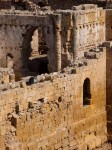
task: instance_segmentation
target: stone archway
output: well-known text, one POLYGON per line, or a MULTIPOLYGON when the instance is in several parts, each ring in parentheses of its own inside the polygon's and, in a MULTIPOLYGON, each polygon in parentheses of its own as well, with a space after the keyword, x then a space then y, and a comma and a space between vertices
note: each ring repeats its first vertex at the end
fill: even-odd
POLYGON ((30 28, 26 35, 25 36, 23 41, 22 50, 22 54, 23 64, 22 68, 23 72, 23 76, 32 75, 38 75, 44 73, 49 73, 48 68, 48 61, 47 56, 48 48, 45 35, 44 26, 40 27, 34 27, 30 28))

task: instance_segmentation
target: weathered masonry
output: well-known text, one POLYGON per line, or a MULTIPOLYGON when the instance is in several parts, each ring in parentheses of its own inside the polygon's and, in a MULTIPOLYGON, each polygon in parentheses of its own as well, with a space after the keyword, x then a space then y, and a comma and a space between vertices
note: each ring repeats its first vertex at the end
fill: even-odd
MULTIPOLYGON (((41 56, 41 60, 46 62, 48 65, 48 72, 60 71, 62 68, 66 67, 73 62, 74 62, 77 57, 84 57, 84 52, 88 49, 97 47, 100 44, 105 41, 105 11, 102 9, 92 4, 93 9, 88 7, 86 10, 72 10, 58 11, 54 14, 53 12, 48 15, 38 15, 40 14, 35 15, 29 12, 26 15, 21 12, 14 13, 16 14, 10 14, 6 15, 4 11, 0 16, 0 20, 1 28, 0 26, 1 38, 1 43, 0 50, 2 55, 0 57, 0 64, 2 68, 8 66, 14 68, 17 77, 21 77, 25 72, 27 72, 29 60, 31 61, 33 56, 33 60, 29 67, 30 68, 32 67, 32 63, 35 64, 41 56), (13 59, 13 64, 9 66, 11 59, 9 61, 9 54, 11 54, 13 59), (39 57, 38 58, 34 60, 35 57, 39 57), (67 23, 65 22, 67 18, 67 23), (46 55, 48 57, 45 59, 46 55), (3 58, 6 57, 6 59, 3 58), (48 63, 47 60, 45 60, 48 59, 48 63), (16 49, 16 54, 15 52, 16 49)), ((38 68, 40 61, 34 69, 38 73, 40 73, 38 68)), ((41 73, 46 73, 45 71, 41 73)), ((75 9, 75 7, 72 8, 75 9)))
POLYGON ((111 100, 112 98, 112 78, 112 30, 111 19, 112 9, 104 9, 96 5, 90 4, 74 6, 70 9, 57 9, 47 5, 52 3, 48 1, 37 2, 33 1, 10 1, 6 3, 11 5, 5 10, 1 9, 0 12, 0 150, 92 150, 100 146, 106 142, 112 141, 112 104, 111 100))
MULTIPOLYGON (((30 86, 26 86, 24 82, 15 83, 17 87, 13 87, 1 93, 1 99, 0 101, 2 110, 1 111, 2 114, 1 119, 1 141, 0 145, 4 147, 4 138, 6 138, 7 147, 10 149, 35 149, 33 150, 40 149, 60 149, 61 147, 64 149, 87 149, 91 149, 101 145, 107 140, 106 115, 105 107, 106 99, 106 56, 105 49, 101 48, 101 52, 98 52, 96 58, 90 59, 87 66, 83 65, 76 68, 71 68, 68 70, 63 70, 63 74, 58 73, 54 73, 49 75, 41 76, 43 75, 37 77, 37 83, 33 84, 30 86), (84 83, 87 78, 90 80, 91 97, 89 97, 88 103, 84 104, 85 100, 83 96, 84 89, 83 87, 84 83), (82 75, 82 73, 85 69, 85 71, 82 75)), ((93 51, 93 55, 95 54, 93 51)))

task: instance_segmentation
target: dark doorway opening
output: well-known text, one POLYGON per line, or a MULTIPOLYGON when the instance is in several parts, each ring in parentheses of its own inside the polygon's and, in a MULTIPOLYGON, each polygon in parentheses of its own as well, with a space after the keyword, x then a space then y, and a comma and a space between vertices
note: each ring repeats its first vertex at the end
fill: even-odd
POLYGON ((42 2, 38 2, 38 5, 41 7, 45 7, 45 4, 42 2))
POLYGON ((12 4, 13 7, 17 10, 27 10, 26 7, 26 2, 19 1, 15 2, 17 1, 13 1, 12 4))
POLYGON ((86 78, 83 85, 83 106, 90 105, 91 94, 90 91, 90 79, 88 78, 86 78))
POLYGON ((47 56, 42 56, 40 57, 34 58, 29 60, 28 68, 30 72, 33 72, 39 75, 41 74, 48 73, 49 73, 48 68, 48 61, 47 56))
POLYGON ((22 50, 23 52, 23 66, 22 68, 23 72, 23 76, 38 75, 46 73, 49 73, 48 68, 48 62, 49 64, 47 54, 49 49, 48 48, 46 40, 44 27, 40 27, 38 28, 32 28, 28 31, 26 36, 25 37, 22 50))

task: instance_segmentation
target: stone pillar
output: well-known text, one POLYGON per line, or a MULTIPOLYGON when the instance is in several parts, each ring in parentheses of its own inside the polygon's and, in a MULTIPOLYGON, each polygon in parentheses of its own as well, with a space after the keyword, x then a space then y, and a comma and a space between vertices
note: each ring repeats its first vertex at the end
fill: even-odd
POLYGON ((38 36, 38 30, 37 28, 34 32, 33 36, 32 37, 31 45, 32 51, 31 56, 35 56, 39 54, 38 47, 39 47, 39 43, 38 39, 39 41, 38 36))
POLYGON ((76 16, 74 12, 73 15, 73 41, 72 39, 73 43, 72 42, 73 50, 73 60, 75 61, 77 59, 78 55, 78 50, 77 52, 78 44, 78 27, 76 23, 76 16))
POLYGON ((66 48, 66 53, 68 53, 69 46, 70 44, 71 32, 71 28, 68 28, 67 33, 66 48))
POLYGON ((55 55, 56 60, 55 58, 56 64, 56 68, 55 69, 56 71, 60 71, 61 69, 61 32, 60 34, 61 30, 61 14, 55 14, 54 17, 55 29, 55 33, 54 37, 55 41, 54 46, 55 44, 55 53, 56 57, 55 55))
POLYGON ((15 74, 10 74, 9 77, 9 81, 10 83, 14 83, 15 81, 15 74))
POLYGON ((8 53, 6 57, 6 63, 7 63, 6 67, 12 69, 14 68, 14 62, 12 54, 8 53))
POLYGON ((95 14, 96 18, 95 27, 95 48, 99 47, 98 46, 98 12, 96 10, 95 14))
POLYGON ((112 41, 105 41, 103 44, 104 47, 106 47, 106 59, 107 57, 106 66, 107 69, 106 70, 106 103, 107 119, 107 134, 108 132, 107 137, 109 142, 112 142, 112 41))

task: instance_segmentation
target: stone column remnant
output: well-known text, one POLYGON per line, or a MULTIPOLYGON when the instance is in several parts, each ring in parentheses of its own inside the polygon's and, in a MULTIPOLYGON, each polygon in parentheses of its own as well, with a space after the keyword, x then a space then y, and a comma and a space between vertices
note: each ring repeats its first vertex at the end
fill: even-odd
POLYGON ((73 44, 73 60, 75 61, 77 59, 78 55, 77 47, 78 43, 78 27, 76 21, 76 15, 77 14, 73 13, 73 38, 72 42, 73 40, 72 46, 73 44))
POLYGON ((67 12, 66 15, 68 23, 66 22, 67 29, 67 33, 66 46, 66 53, 70 52, 69 51, 70 42, 71 38, 71 33, 73 26, 72 17, 72 13, 71 12, 67 12))
POLYGON ((31 56, 33 56, 38 55, 39 51, 38 50, 39 44, 38 39, 39 41, 38 36, 38 30, 37 28, 34 32, 33 36, 32 37, 31 45, 32 51, 31 56))
POLYGON ((97 13, 99 12, 95 12, 96 21, 95 24, 95 46, 97 49, 98 45, 98 22, 97 24, 98 18, 98 14, 97 13))
POLYGON ((15 81, 15 74, 10 74, 9 77, 9 81, 10 83, 14 83, 15 81))
POLYGON ((56 64, 56 71, 60 71, 61 69, 61 17, 62 19, 61 14, 55 14, 54 16, 55 30, 55 36, 54 34, 55 38, 55 52, 56 58, 55 56, 56 60, 55 58, 56 64))

